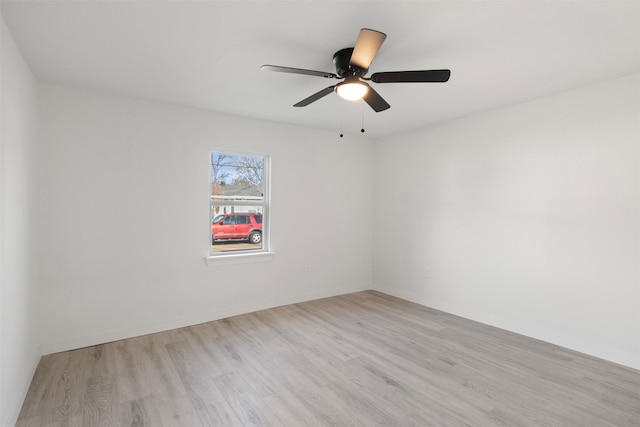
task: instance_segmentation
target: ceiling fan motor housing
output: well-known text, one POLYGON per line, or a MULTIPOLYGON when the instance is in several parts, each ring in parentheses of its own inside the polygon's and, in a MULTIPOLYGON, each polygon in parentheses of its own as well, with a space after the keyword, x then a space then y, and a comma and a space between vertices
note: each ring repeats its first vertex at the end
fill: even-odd
POLYGON ((340 77, 352 76, 356 76, 360 77, 364 75, 367 70, 363 70, 350 64, 351 56, 354 48, 344 48, 335 53, 333 57, 333 62, 335 66, 336 70, 336 74, 340 77))

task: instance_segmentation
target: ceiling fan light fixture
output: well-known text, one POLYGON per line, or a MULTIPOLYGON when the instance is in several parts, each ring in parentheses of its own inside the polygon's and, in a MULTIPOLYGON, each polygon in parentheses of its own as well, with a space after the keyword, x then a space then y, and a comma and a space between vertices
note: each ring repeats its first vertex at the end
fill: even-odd
POLYGON ((368 86, 362 82, 356 81, 345 81, 336 85, 336 91, 339 96, 346 100, 353 101, 359 100, 363 98, 366 94, 368 90, 368 86))
POLYGON ((356 41, 355 46, 341 49, 333 55, 333 61, 336 73, 272 65, 262 65, 261 70, 314 76, 332 79, 345 79, 341 82, 327 87, 313 94, 293 105, 295 107, 304 107, 334 92, 344 99, 354 101, 361 99, 376 112, 386 111, 390 106, 368 82, 379 83, 443 83, 448 81, 451 73, 449 69, 378 72, 374 73, 369 77, 365 77, 372 62, 386 38, 384 33, 366 28, 362 28, 356 41))

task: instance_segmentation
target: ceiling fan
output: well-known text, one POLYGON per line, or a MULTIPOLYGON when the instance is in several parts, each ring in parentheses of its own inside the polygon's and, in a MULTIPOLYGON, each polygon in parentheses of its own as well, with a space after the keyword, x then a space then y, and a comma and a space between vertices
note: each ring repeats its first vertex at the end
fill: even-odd
POLYGON ((328 87, 310 96, 295 104, 294 107, 304 107, 320 99, 334 91, 343 98, 349 100, 356 100, 363 99, 374 111, 379 112, 391 107, 366 81, 371 81, 375 83, 394 83, 447 82, 450 76, 450 69, 430 70, 379 72, 373 74, 369 77, 365 77, 372 62, 386 38, 386 34, 372 29, 363 28, 360 32, 354 47, 342 49, 335 53, 333 57, 336 73, 270 65, 262 65, 261 70, 316 76, 332 79, 343 79, 343 81, 328 87))

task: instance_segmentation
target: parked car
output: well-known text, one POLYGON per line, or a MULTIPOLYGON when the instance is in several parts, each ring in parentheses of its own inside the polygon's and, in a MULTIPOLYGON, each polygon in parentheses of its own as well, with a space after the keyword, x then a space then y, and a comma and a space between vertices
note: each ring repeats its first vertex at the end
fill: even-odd
POLYGON ((212 244, 219 240, 249 240, 250 243, 256 244, 260 244, 262 240, 262 214, 256 213, 234 213, 224 215, 220 218, 216 217, 212 223, 211 229, 212 235, 212 244))

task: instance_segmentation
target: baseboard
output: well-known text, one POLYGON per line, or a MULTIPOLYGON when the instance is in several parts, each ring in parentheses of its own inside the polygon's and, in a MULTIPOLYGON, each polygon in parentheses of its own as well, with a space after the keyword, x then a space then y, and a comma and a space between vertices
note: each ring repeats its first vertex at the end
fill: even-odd
POLYGON ((344 287, 324 290, 317 292, 311 292, 290 296, 284 296, 262 300, 230 307, 224 309, 162 321, 136 327, 109 331, 82 337, 76 337, 66 340, 48 343, 42 346, 43 354, 48 354, 71 350, 144 335, 190 326, 234 316, 286 305, 345 294, 371 289, 370 285, 359 285, 361 286, 344 287))
POLYGON ((504 319, 477 312, 415 294, 375 284, 374 290, 393 296, 467 319, 542 341, 584 354, 634 369, 640 370, 640 361, 631 355, 610 349, 605 349, 577 340, 573 338, 534 328, 504 319))

